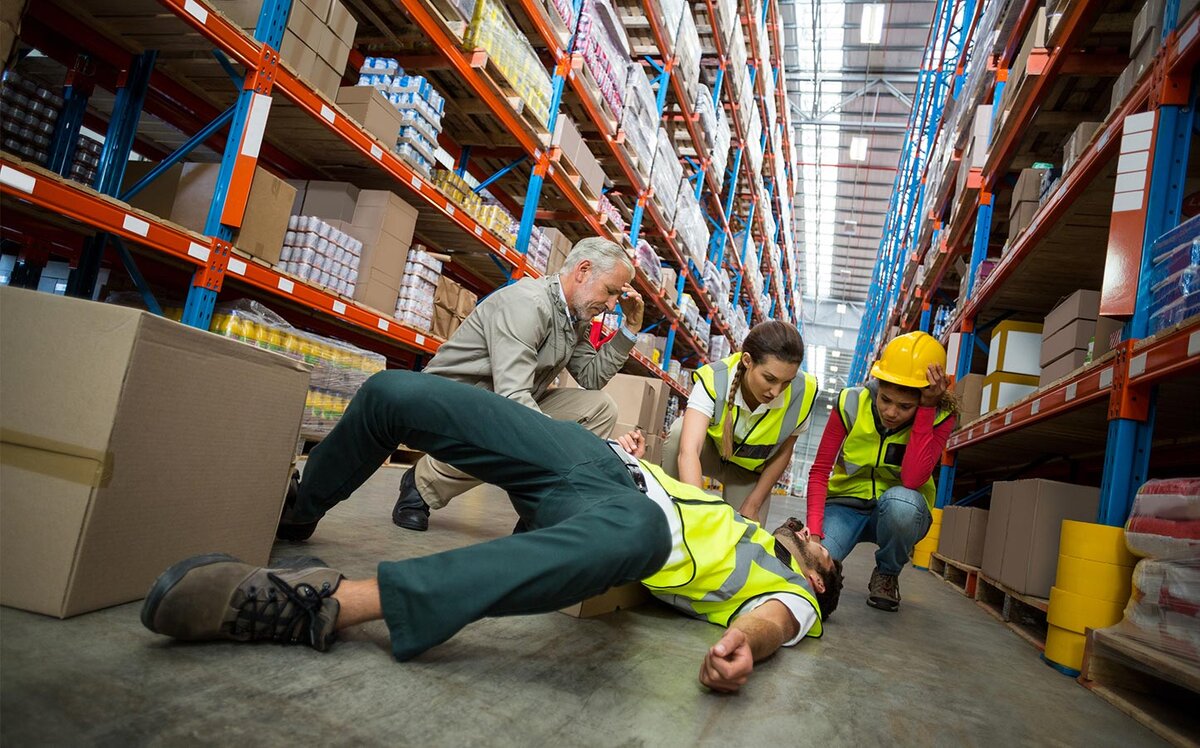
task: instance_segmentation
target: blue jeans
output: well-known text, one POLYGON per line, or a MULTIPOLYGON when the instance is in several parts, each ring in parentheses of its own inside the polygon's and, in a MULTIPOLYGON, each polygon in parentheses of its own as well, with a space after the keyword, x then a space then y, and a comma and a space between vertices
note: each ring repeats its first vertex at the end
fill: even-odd
POLYGON ((898 486, 885 491, 869 510, 836 504, 827 504, 823 527, 825 535, 823 543, 835 560, 844 560, 859 542, 871 542, 879 545, 875 555, 877 569, 885 575, 898 575, 911 556, 913 547, 927 533, 932 522, 932 517, 924 496, 917 491, 898 486))

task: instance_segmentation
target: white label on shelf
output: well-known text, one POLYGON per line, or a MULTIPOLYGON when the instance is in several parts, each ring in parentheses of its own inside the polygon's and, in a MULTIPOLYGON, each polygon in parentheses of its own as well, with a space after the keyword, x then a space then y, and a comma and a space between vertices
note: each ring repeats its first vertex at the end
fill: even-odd
POLYGON ((210 252, 208 248, 194 242, 189 243, 188 255, 196 259, 202 263, 206 263, 208 260, 210 252))
POLYGON ((1040 398, 1033 401, 1031 405, 1031 415, 1037 415, 1040 411, 1040 398))
POLYGON ((1131 172, 1117 175, 1115 189, 1116 193, 1138 190, 1143 190, 1145 187, 1145 176, 1144 172, 1131 172))
POLYGON ((483 231, 481 226, 477 225, 474 228, 474 232, 477 236, 481 236, 483 235, 483 231))
POLYGON ((0 183, 6 184, 12 187, 28 194, 32 194, 36 185, 36 180, 34 177, 7 166, 0 167, 0 183))
POLYGON ((984 424, 984 433, 985 435, 990 433, 990 422, 988 422, 984 424))
POLYGON ((417 176, 415 175, 411 177, 410 182, 414 189, 420 191, 422 187, 422 180, 417 176))
POLYGON ((1067 385, 1065 392, 1065 401, 1069 402, 1076 398, 1078 385, 1074 382, 1067 385))
POLYGON ((1187 352, 1188 358, 1200 354, 1200 330, 1191 334, 1189 337, 1187 352))
POLYGON ((1128 133, 1123 136, 1121 144, 1121 154, 1143 151, 1147 151, 1151 148, 1152 135, 1152 131, 1144 131, 1135 133, 1128 133))
POLYGON ((370 149, 371 156, 378 160, 383 158, 383 149, 376 145, 372 145, 370 149))
POLYGON ((1130 361, 1128 373, 1130 378, 1138 377, 1145 372, 1147 359, 1147 355, 1143 353, 1135 357, 1130 361))
POLYGON ((149 228, 149 223, 130 214, 126 214, 123 220, 123 228, 133 233, 143 237, 147 236, 149 228))
POLYGON ((1122 192, 1114 194, 1112 213, 1142 210, 1143 204, 1144 190, 1134 190, 1136 191, 1122 192))
POLYGON ((1177 39, 1176 50, 1183 50, 1190 46, 1193 39, 1200 31, 1200 20, 1194 20, 1185 31, 1180 34, 1177 39))
POLYGON ((1010 412, 1005 415, 1005 426, 1011 425, 1013 418, 1013 414, 1010 412))
POLYGON ((1152 130, 1155 123, 1156 115, 1156 111, 1148 111, 1127 116, 1123 123, 1123 133, 1127 135, 1133 133, 1152 130))
POLYGON ((272 97, 256 93, 252 96, 241 148, 241 154, 252 158, 258 157, 272 101, 272 97))
POLYGON ((388 331, 390 329, 390 325, 388 321, 380 317, 377 323, 378 328, 384 331, 388 331))
POLYGON ((205 8, 193 0, 185 0, 184 7, 184 11, 203 24, 207 23, 208 14, 205 8))
POLYGON ((278 280, 277 285, 278 289, 286 293, 290 294, 294 292, 294 282, 287 278, 281 277, 278 280))
POLYGON ((334 111, 326 105, 322 104, 320 113, 321 117, 331 123, 336 122, 336 115, 334 111))
POLYGON ((1107 143, 1109 139, 1110 133, 1110 129, 1104 129, 1097 141, 1096 146, 1096 150, 1101 150, 1107 143))
POLYGON ((425 341, 425 336, 416 333, 415 337, 415 341, 417 345, 424 345, 425 341))
POLYGON ((446 206, 446 211, 449 216, 455 216, 455 208, 453 204, 447 201, 446 206))
POLYGON ((237 275, 244 276, 247 269, 246 263, 234 257, 230 257, 227 266, 228 271, 237 275))
POLYGON ((1113 370, 1111 366, 1105 369, 1100 373, 1099 382, 1099 388, 1104 389, 1110 387, 1113 381, 1113 370))
POLYGON ((1134 152, 1124 153, 1119 156, 1117 171, 1119 173, 1125 173, 1133 171, 1140 172, 1145 172, 1149 163, 1149 155, 1148 151, 1134 152))
POLYGON ((967 438, 970 439, 974 439, 975 434, 974 429, 971 429, 968 433, 967 438))
POLYGON ((334 300, 332 307, 333 311, 338 314, 343 314, 347 311, 347 307, 345 303, 338 300, 334 300))

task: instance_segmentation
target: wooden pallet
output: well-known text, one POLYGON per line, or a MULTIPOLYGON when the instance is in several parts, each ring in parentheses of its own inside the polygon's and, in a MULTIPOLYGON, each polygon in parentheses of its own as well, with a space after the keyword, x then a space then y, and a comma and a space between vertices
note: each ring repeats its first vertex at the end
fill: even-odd
POLYGON ((972 599, 976 599, 980 568, 944 557, 934 552, 931 556, 929 571, 966 596, 972 599))
POLYGON ((1102 630, 1089 630, 1079 682, 1094 693, 1137 720, 1174 746, 1200 746, 1200 712, 1195 708, 1200 702, 1200 668, 1125 637, 1102 630))
POLYGON ((1019 593, 980 572, 977 575, 976 593, 975 597, 977 604, 1039 650, 1044 651, 1047 626, 1046 615, 1049 600, 1019 593))

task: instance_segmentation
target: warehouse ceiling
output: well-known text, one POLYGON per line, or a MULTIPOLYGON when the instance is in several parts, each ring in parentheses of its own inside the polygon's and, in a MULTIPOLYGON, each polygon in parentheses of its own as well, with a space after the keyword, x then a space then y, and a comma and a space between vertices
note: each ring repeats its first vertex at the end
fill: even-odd
POLYGON ((898 164, 906 127, 936 3, 928 0, 895 0, 873 3, 856 0, 782 0, 782 15, 785 65, 792 118, 796 131, 799 184, 795 213, 801 272, 801 294, 806 300, 829 299, 860 304, 865 301, 898 164))

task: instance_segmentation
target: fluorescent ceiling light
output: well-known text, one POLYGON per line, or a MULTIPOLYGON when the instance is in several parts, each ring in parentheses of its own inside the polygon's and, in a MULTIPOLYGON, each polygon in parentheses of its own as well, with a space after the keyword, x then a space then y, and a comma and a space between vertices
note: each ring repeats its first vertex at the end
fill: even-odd
POLYGON ((847 307, 844 303, 840 303, 836 305, 836 310, 838 314, 845 314, 847 311, 847 307))
POLYGON ((834 332, 834 336, 837 338, 842 338, 844 333, 845 332, 841 329, 835 329, 834 332))
POLYGON ((840 356, 840 352, 835 350, 831 351, 830 351, 829 355, 835 358, 839 358, 840 356))
POLYGON ((885 14, 885 5, 881 3, 871 3, 863 5, 863 9, 860 42, 864 44, 877 44, 881 43, 885 14))
POLYGON ((868 145, 868 138, 856 136, 852 138, 849 150, 849 160, 860 162, 866 160, 868 145))
POLYGON ((830 372, 836 372, 838 371, 838 367, 833 365, 828 366, 830 372))

